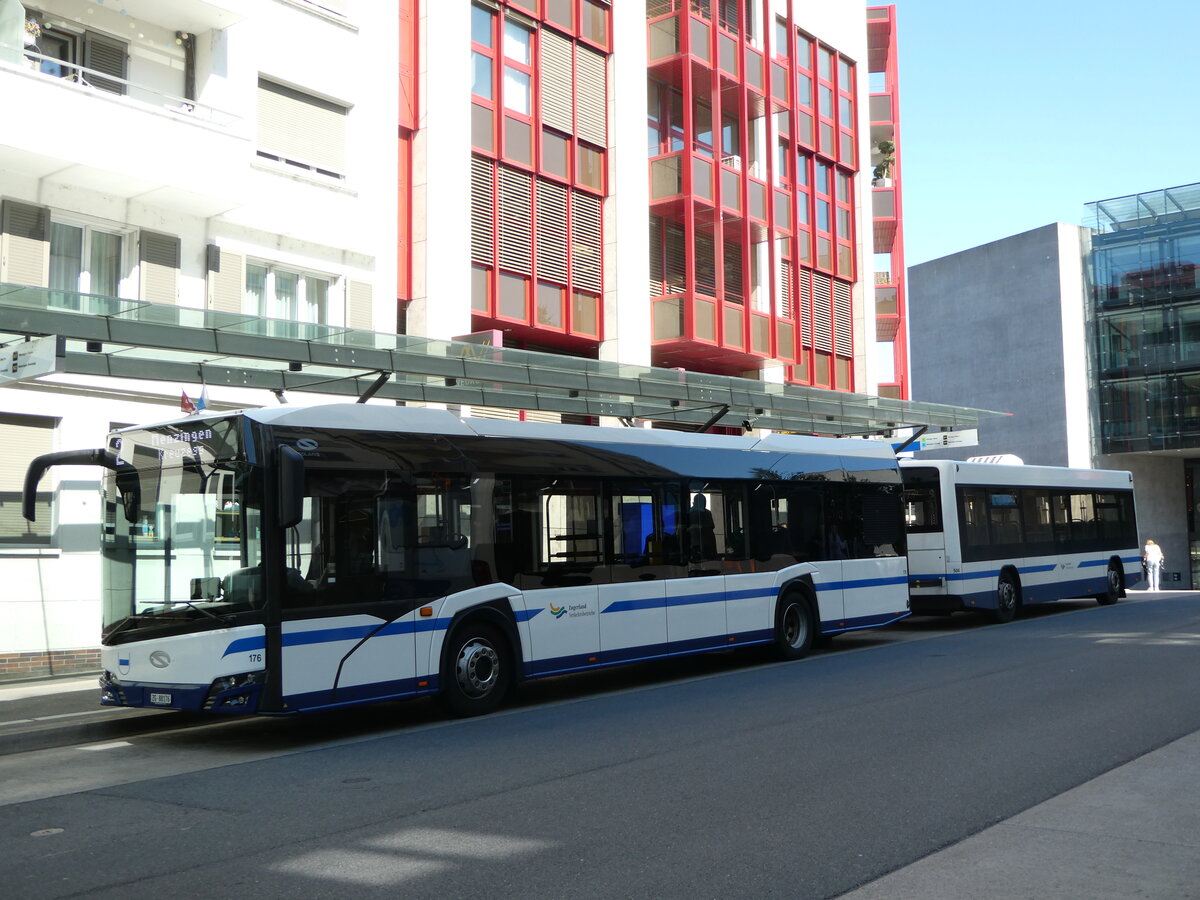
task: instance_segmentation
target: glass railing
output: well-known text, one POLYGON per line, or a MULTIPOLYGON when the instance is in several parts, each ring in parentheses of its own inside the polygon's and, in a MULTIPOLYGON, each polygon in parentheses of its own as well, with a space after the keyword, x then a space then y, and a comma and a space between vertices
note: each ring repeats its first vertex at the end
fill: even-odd
POLYGON ((100 90, 112 95, 121 95, 141 104, 174 113, 184 117, 229 129, 240 121, 240 117, 228 112, 113 75, 38 52, 28 47, 17 48, 0 42, 0 60, 21 59, 17 67, 23 66, 48 78, 53 78, 76 86, 82 91, 100 90))

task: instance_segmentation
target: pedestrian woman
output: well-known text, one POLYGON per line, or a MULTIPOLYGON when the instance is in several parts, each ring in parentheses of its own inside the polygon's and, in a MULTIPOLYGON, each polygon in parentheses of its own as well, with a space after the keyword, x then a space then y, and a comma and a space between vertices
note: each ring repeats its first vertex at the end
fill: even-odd
POLYGON ((1161 548, 1153 539, 1148 539, 1144 548, 1143 561, 1148 577, 1148 589, 1152 591, 1160 591, 1160 577, 1165 558, 1161 548))

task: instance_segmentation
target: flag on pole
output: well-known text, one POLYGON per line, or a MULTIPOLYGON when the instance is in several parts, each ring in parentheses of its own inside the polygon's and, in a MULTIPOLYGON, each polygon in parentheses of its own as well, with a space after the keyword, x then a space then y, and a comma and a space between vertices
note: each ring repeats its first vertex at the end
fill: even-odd
POLYGON ((200 396, 196 402, 195 407, 196 411, 203 411, 209 409, 209 404, 206 385, 203 385, 200 396))
POLYGON ((195 404, 184 391, 181 396, 181 401, 180 405, 181 411, 188 413, 193 413, 197 412, 197 408, 195 404))

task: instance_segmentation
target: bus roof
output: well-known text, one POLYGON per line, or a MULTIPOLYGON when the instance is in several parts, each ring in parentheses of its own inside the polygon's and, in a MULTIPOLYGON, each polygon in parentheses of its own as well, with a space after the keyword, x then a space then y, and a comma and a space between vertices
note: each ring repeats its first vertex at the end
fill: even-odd
POLYGON ((772 434, 765 437, 720 435, 680 432, 658 429, 600 427, 472 418, 462 419, 447 410, 362 404, 328 404, 319 406, 251 409, 241 412, 247 419, 267 425, 294 428, 328 428, 354 430, 573 441, 592 443, 618 443, 677 447, 761 450, 785 453, 812 453, 894 460, 891 444, 883 441, 782 434, 772 434))
POLYGON ((1132 474, 1125 470, 1090 469, 1028 465, 1013 465, 983 462, 971 462, 951 460, 926 460, 905 458, 900 461, 901 468, 935 468, 944 476, 952 476, 955 481, 971 484, 996 485, 1065 486, 1080 484, 1113 488, 1131 486, 1132 474))

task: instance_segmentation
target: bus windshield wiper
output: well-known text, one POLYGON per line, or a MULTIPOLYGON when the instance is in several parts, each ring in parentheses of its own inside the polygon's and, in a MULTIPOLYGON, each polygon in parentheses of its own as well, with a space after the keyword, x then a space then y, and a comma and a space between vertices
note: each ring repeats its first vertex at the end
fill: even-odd
POLYGON ((201 613, 202 614, 219 622, 224 625, 229 625, 233 621, 227 616, 220 616, 203 607, 197 605, 189 600, 181 599, 177 600, 171 600, 161 601, 158 605, 165 607, 169 604, 182 604, 201 613))

